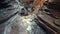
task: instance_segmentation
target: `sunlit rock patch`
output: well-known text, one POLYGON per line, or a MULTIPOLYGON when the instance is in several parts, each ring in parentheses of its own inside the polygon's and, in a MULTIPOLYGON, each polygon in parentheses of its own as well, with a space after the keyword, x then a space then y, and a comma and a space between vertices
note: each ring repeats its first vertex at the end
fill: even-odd
POLYGON ((4 34, 45 34, 45 33, 43 29, 39 27, 33 20, 34 18, 33 17, 35 17, 35 15, 29 15, 29 16, 21 16, 19 14, 16 19, 14 19, 14 21, 11 22, 12 24, 10 24, 6 27, 7 30, 4 31, 5 33, 4 34), (32 19, 33 18, 33 19, 32 19))

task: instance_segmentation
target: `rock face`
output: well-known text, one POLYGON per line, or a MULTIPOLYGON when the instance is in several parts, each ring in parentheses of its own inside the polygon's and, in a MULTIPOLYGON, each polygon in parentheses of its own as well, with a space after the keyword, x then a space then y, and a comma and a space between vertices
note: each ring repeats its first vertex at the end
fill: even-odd
MULTIPOLYGON (((45 11, 40 11, 39 14, 35 14, 38 13, 38 11, 40 8, 42 8, 41 10, 43 10, 44 9, 44 7, 42 8, 42 6, 45 1, 45 0, 41 0, 41 3, 40 0, 37 1, 37 0, 34 1, 34 0, 0 0, 0 34, 46 34, 47 33, 47 34, 57 34, 58 33, 59 34, 60 33, 60 16, 59 15, 60 13, 58 12, 57 11, 55 12, 55 10, 53 11, 53 13, 52 13, 52 11, 49 12, 49 10, 45 10, 45 11), (30 3, 30 2, 33 2, 33 3, 30 3), (56 13, 55 15, 54 13, 56 13), (47 32, 45 33, 45 31, 47 32), (35 10, 35 9, 37 9, 35 10), (32 13, 32 15, 31 14, 32 13), (58 19, 56 20, 56 19, 58 19), (36 20, 34 21, 34 20, 36 20), (39 24, 37 25, 37 24, 39 24), (41 27, 43 27, 41 28, 41 27), (42 29, 42 28, 44 28, 42 29), (46 30, 44 31, 44 30, 46 30), (43 3, 42 2, 43 2, 43 3), (34 6, 33 6, 34 5, 34 6), (40 6, 41 5, 41 6, 40 6), (35 12, 36 11, 36 12, 35 12), (53 14, 54 14, 54 15, 53 14), (36 17, 36 18, 35 18, 36 17), (39 26, 38 26, 39 25, 39 26), (58 26, 58 27, 57 26, 58 26)), ((54 5, 55 7, 52 7, 52 8, 55 8, 56 6, 54 1, 54 5)), ((49 6, 52 5, 53 6, 51 3, 49 6)), ((45 8, 48 9, 48 7, 45 8)), ((58 6, 59 4, 57 4, 58 6)), ((58 0, 57 0, 58 1, 58 0)))
POLYGON ((22 14, 26 14, 27 13, 27 9, 24 6, 19 6, 20 2, 18 0, 1 0, 0 4, 1 6, 0 6, 0 23, 2 24, 0 25, 0 34, 46 34, 45 31, 36 24, 35 21, 32 20, 35 18, 33 17, 34 15, 31 15, 31 16, 24 16, 24 17, 20 15, 22 13, 22 14), (20 14, 19 13, 17 13, 17 11, 20 11, 20 14), (27 17, 27 19, 25 19, 24 17, 27 17), (6 20, 5 22, 4 20, 6 20), (33 18, 31 19, 31 18, 33 18), (26 11, 26 12, 25 12, 26 11), (22 17, 23 17, 23 18, 22 17), (3 21, 4 21, 4 22, 3 21))
MULTIPOLYGON (((32 20, 29 16, 26 16, 22 17, 18 15, 13 21, 8 21, 11 23, 7 25, 5 29, 4 34, 46 34, 44 30, 41 28, 33 21, 32 20)), ((33 16, 32 17, 33 19, 33 16)))
POLYGON ((16 0, 1 0, 0 3, 0 23, 10 17, 15 13, 18 11, 18 2, 17 4, 16 0))

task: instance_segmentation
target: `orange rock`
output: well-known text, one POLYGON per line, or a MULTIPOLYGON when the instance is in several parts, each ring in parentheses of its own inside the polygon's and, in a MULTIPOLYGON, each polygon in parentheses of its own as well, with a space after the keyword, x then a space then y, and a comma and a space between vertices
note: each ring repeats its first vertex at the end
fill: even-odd
POLYGON ((33 12, 34 14, 38 13, 38 10, 42 8, 43 4, 45 1, 46 0, 34 0, 33 5, 34 9, 35 8, 33 12))

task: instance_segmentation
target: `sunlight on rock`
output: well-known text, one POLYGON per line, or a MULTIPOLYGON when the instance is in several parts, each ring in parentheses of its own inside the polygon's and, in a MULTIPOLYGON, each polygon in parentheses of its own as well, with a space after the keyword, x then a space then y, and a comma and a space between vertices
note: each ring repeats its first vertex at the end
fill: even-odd
POLYGON ((31 26, 28 26, 27 30, 30 31, 32 29, 31 26))
POLYGON ((24 16, 20 18, 22 19, 22 21, 28 24, 30 24, 30 21, 33 20, 24 16))
POLYGON ((32 17, 33 19, 33 15, 28 15, 30 16, 22 16, 22 18, 21 16, 22 22, 27 23, 28 27, 25 29, 29 31, 32 29, 31 25, 32 25, 31 21, 33 20, 32 17))

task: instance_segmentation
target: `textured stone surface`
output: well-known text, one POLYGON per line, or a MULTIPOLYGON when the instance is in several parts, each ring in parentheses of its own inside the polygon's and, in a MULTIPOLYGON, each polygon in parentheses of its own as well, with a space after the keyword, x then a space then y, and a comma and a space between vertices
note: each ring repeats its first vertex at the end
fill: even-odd
POLYGON ((18 11, 18 2, 17 4, 16 0, 1 0, 0 5, 1 5, 0 8, 0 21, 1 21, 8 18, 9 17, 18 11), (5 2, 2 2, 3 1, 5 2), (6 5, 7 5, 7 6, 6 7, 6 5), (7 7, 8 6, 10 7, 7 7))
POLYGON ((17 18, 14 19, 13 21, 10 21, 10 24, 7 25, 4 32, 5 32, 4 34, 47 34, 44 32, 44 30, 37 25, 34 21, 30 21, 32 19, 28 18, 28 16, 27 17, 26 16, 24 17, 23 18, 21 16, 18 15, 17 18), (27 20, 27 21, 24 21, 24 19, 27 20), (29 21, 27 22, 27 21, 29 21), (26 17, 26 18, 25 18, 26 17))

